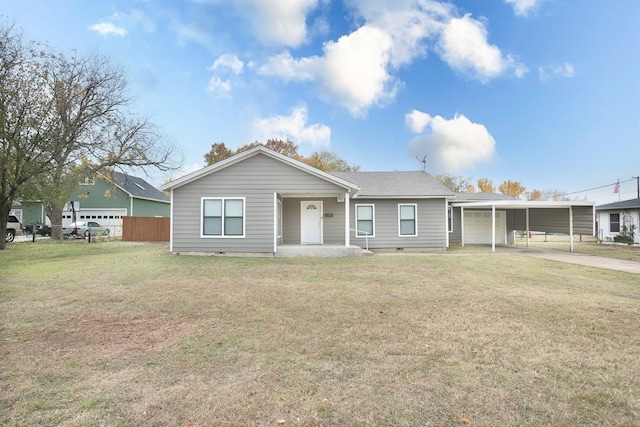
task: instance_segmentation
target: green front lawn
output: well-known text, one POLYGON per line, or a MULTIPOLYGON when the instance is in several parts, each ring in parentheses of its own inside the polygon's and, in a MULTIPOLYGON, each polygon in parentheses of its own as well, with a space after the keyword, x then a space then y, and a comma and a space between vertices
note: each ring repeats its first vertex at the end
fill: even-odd
POLYGON ((251 259, 170 255, 166 245, 114 242, 92 244, 43 242, 11 244, 0 256, 0 426, 89 426, 331 425, 448 426, 454 425, 517 426, 634 425, 640 418, 640 282, 637 275, 559 263, 512 254, 413 254, 342 259, 251 259))

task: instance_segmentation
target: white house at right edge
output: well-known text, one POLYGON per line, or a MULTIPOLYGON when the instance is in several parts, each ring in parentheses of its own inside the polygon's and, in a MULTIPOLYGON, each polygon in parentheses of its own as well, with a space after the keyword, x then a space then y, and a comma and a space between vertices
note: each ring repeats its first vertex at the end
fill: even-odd
POLYGON ((640 245, 640 237, 638 234, 638 226, 640 223, 640 198, 627 200, 598 206, 596 208, 596 216, 598 239, 604 241, 610 241, 623 230, 623 226, 626 226, 629 231, 635 225, 635 232, 634 243, 640 245))

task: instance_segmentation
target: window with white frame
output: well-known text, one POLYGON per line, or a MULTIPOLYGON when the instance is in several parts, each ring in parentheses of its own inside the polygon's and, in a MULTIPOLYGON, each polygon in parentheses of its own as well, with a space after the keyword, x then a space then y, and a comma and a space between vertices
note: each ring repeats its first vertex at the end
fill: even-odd
POLYGON ((453 209, 450 205, 448 208, 448 232, 453 232, 453 209))
POLYGON ((358 203, 355 207, 356 209, 356 237, 374 237, 375 223, 375 212, 374 205, 371 204, 367 205, 360 205, 358 203))
POLYGON ((620 214, 618 213, 612 213, 610 214, 609 215, 609 220, 610 232, 613 233, 619 233, 620 231, 620 214))
POLYGON ((405 236, 403 237, 413 236, 417 236, 417 204, 398 204, 398 224, 399 236, 405 236))
POLYGON ((244 225, 245 213, 245 198, 202 198, 202 225, 201 229, 203 237, 244 237, 245 223, 244 225))

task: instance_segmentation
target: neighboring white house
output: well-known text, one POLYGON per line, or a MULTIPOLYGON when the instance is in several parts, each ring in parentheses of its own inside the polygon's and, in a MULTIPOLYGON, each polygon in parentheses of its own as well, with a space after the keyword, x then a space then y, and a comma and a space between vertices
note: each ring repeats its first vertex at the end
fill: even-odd
POLYGON ((635 236, 634 240, 635 244, 640 244, 640 239, 638 227, 640 223, 640 198, 627 200, 598 206, 596 208, 596 214, 598 238, 603 241, 613 241, 613 238, 621 232, 625 225, 629 230, 633 225, 635 236))

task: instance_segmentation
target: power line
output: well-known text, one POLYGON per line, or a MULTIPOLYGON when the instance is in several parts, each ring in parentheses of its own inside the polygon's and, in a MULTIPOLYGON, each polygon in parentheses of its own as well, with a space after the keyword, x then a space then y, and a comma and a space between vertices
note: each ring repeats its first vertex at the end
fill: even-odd
POLYGON ((565 193, 560 196, 565 196, 580 193, 591 191, 608 187, 615 185, 618 183, 621 184, 627 182, 633 181, 636 179, 634 178, 630 179, 629 179, 622 181, 617 181, 610 184, 608 184, 601 186, 583 190, 565 193))

